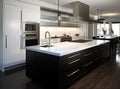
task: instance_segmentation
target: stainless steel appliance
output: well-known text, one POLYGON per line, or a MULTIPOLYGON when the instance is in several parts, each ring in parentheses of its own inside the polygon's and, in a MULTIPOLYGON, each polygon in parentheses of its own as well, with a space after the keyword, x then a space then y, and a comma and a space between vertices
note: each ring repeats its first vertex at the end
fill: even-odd
POLYGON ((23 39, 24 37, 23 41, 25 41, 23 43, 24 47, 28 46, 39 45, 39 32, 40 24, 35 22, 26 22, 24 23, 23 24, 23 39))
POLYGON ((33 22, 27 22, 23 23, 23 29, 24 27, 23 31, 26 32, 37 32, 39 28, 39 23, 33 22))

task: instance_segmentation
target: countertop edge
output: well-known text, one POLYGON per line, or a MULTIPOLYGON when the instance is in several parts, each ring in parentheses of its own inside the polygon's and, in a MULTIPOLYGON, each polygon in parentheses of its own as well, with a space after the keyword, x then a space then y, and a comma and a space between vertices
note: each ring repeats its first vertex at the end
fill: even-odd
POLYGON ((72 51, 68 53, 60 54, 61 53, 52 52, 47 50, 43 50, 34 48, 36 46, 28 47, 25 49, 28 50, 44 53, 50 55, 59 56, 63 56, 76 52, 88 49, 94 47, 102 45, 110 42, 111 41, 107 41, 102 43, 101 43, 97 45, 93 45, 80 49, 79 49, 76 51, 72 51))

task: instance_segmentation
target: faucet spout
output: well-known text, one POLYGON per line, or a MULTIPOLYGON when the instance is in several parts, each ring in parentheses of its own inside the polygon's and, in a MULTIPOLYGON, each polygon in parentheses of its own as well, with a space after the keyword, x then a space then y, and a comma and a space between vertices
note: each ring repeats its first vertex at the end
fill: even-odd
POLYGON ((47 39, 47 33, 48 35, 48 40, 49 38, 48 46, 50 47, 51 44, 50 39, 50 33, 51 32, 47 31, 45 33, 45 39, 47 39))

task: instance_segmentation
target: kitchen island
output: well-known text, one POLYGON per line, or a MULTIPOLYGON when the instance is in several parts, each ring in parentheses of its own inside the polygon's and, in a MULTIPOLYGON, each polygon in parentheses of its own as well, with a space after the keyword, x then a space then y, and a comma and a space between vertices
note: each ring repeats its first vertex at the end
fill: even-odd
POLYGON ((99 40, 109 40, 110 42, 110 58, 112 59, 116 59, 117 45, 117 44, 119 40, 119 36, 106 36, 104 37, 94 37, 94 39, 99 40))
POLYGON ((109 54, 110 42, 105 40, 94 40, 85 43, 71 42, 64 42, 52 44, 54 46, 50 47, 46 47, 36 46, 28 47, 26 51, 26 75, 34 81, 36 81, 38 82, 49 89, 65 89, 78 80, 84 75, 108 58, 109 58, 109 54))

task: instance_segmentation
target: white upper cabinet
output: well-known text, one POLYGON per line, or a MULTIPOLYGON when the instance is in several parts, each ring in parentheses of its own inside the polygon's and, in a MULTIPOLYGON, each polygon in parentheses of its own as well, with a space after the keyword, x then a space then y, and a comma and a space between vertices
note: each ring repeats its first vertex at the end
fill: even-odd
MULTIPOLYGON (((22 22, 31 22, 29 21, 34 22, 40 23, 40 6, 39 5, 35 5, 31 3, 30 5, 30 2, 26 3, 28 2, 24 3, 26 0, 25 1, 17 0, 4 0, 4 3, 7 4, 8 4, 20 7, 22 8, 22 22)), ((28 1, 29 1, 30 0, 28 0, 28 1)))
POLYGON ((22 22, 36 22, 40 23, 40 8, 41 7, 37 6, 33 8, 23 8, 22 13, 22 22))

